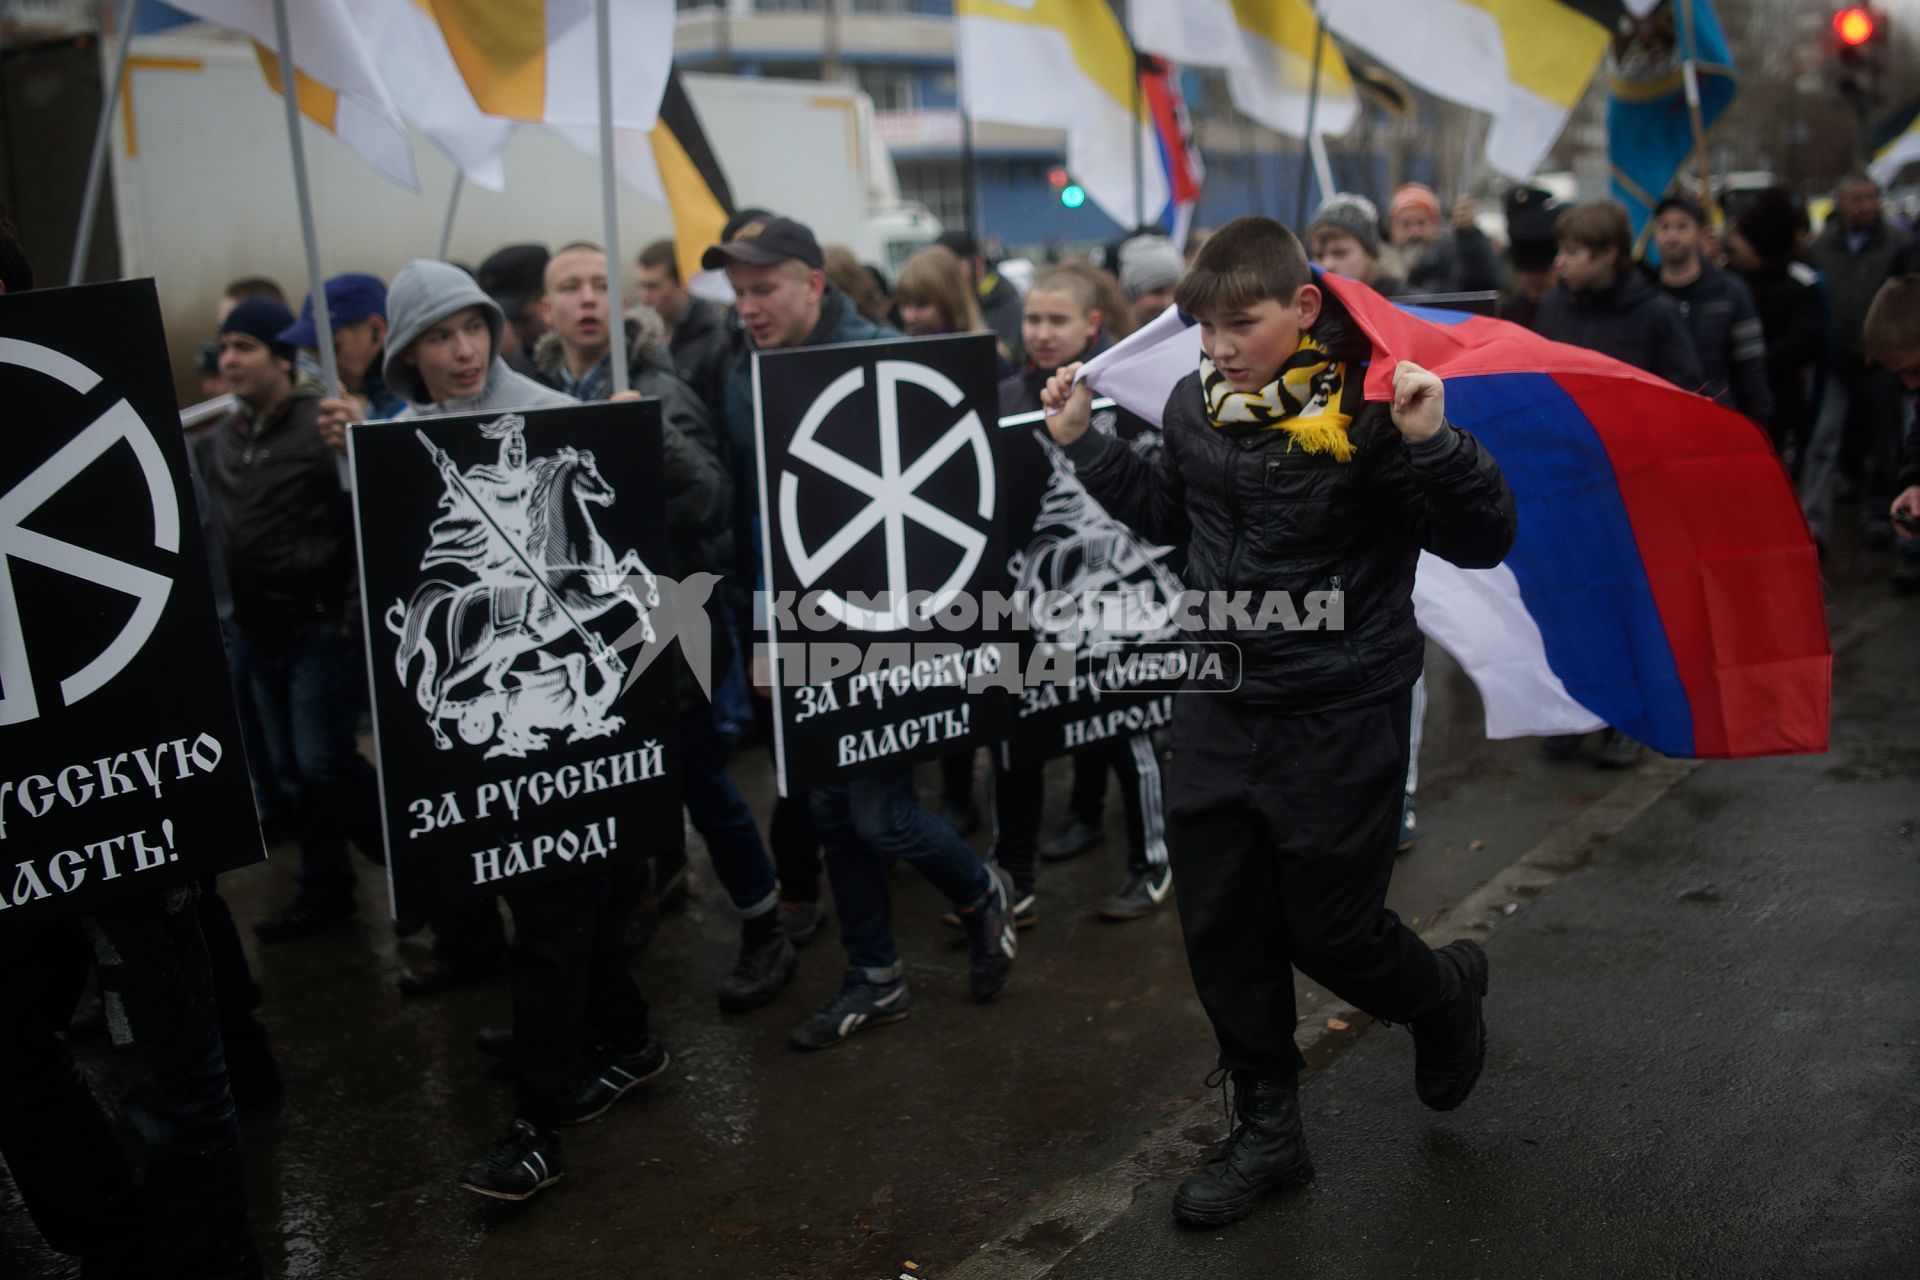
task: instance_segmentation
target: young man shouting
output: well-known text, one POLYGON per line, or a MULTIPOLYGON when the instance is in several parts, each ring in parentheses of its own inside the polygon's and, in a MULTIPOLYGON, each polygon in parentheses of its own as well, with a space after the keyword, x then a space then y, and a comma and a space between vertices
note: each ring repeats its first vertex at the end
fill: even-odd
POLYGON ((1466 1100, 1484 1063, 1487 958, 1471 940, 1432 950, 1386 907, 1409 752, 1410 694, 1425 652, 1410 603, 1415 564, 1422 548, 1468 568, 1498 565, 1516 533, 1515 504, 1496 463, 1471 437, 1446 422, 1441 380, 1408 361, 1397 365, 1391 406, 1361 401, 1367 343, 1313 277, 1300 241, 1277 221, 1253 216, 1232 221, 1208 241, 1176 292, 1176 304, 1200 321, 1203 359, 1174 389, 1163 412, 1164 446, 1151 462, 1089 427, 1091 390, 1074 384, 1079 364, 1062 367, 1043 393, 1050 431, 1093 496, 1147 539, 1185 552, 1188 587, 1209 592, 1341 593, 1343 629, 1235 631, 1243 659, 1238 686, 1215 690, 1196 680, 1175 701, 1166 834, 1191 970, 1236 1093, 1236 1125, 1219 1153, 1178 1188, 1174 1213, 1189 1224, 1222 1224, 1245 1216, 1265 1194, 1313 1177, 1298 1110, 1293 967, 1376 1018, 1410 1025, 1415 1039, 1415 1090, 1428 1107, 1448 1111, 1466 1100))

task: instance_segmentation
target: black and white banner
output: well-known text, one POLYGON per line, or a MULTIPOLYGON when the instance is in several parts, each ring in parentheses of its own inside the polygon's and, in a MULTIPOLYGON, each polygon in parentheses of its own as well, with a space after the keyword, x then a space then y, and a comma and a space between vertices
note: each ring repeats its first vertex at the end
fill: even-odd
POLYGON ((464 898, 583 872, 599 860, 633 858, 683 839, 673 711, 681 655, 707 653, 706 617, 697 586, 663 577, 667 546, 658 401, 354 424, 349 439, 389 875, 396 914, 421 915, 464 898))
POLYGON ((1005 593, 993 338, 968 335, 755 353, 753 371, 760 463, 765 608, 773 690, 776 774, 783 795, 999 741, 1011 728, 1018 632, 1005 617, 990 617, 982 604, 1005 593))
MULTIPOLYGON (((1172 695, 1186 679, 1201 650, 1181 637, 1172 613, 1182 589, 1176 552, 1146 543, 1113 517, 1085 490, 1043 424, 1020 414, 1002 427, 1004 514, 1012 549, 1006 564, 1010 590, 1028 602, 1031 644, 1016 722, 1006 747, 1010 764, 1031 764, 1111 738, 1160 728, 1170 720, 1172 695)), ((1127 447, 1150 459, 1162 445, 1161 433, 1153 425, 1111 406, 1095 408, 1090 429, 1117 436, 1127 447)))
POLYGON ((191 476, 179 427, 163 327, 152 281, 0 295, 0 395, 9 425, 0 459, 0 929, 19 928, 105 907, 263 858, 191 476))

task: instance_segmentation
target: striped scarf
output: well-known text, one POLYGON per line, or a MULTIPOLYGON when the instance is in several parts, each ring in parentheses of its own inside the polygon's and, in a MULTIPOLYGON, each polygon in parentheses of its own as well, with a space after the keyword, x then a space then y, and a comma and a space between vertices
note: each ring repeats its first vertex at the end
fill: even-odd
POLYGON ((1354 447, 1348 431, 1352 415, 1348 410, 1349 372, 1347 363, 1335 360, 1327 349, 1311 335, 1302 334, 1298 349, 1282 366, 1275 379, 1258 392, 1237 392, 1204 354, 1201 360, 1202 391, 1213 428, 1235 434, 1261 430, 1280 430, 1289 434, 1289 449, 1296 446, 1308 453, 1329 453, 1342 463, 1352 460, 1354 447))

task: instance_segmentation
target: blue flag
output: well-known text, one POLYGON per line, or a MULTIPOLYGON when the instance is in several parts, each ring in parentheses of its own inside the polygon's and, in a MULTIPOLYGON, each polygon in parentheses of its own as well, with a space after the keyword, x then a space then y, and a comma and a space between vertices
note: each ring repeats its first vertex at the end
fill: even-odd
POLYGON ((1692 58, 1700 88, 1702 127, 1709 130, 1731 102, 1736 88, 1735 67, 1712 0, 1671 0, 1636 25, 1632 35, 1616 45, 1609 69, 1607 126, 1612 195, 1628 208, 1636 238, 1641 236, 1654 208, 1696 149, 1686 94, 1683 63, 1692 58))

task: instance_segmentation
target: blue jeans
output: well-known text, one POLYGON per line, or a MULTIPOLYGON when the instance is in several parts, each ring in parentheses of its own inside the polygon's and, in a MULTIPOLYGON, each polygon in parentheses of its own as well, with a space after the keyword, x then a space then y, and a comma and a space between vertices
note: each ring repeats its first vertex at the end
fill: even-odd
POLYGON ((776 907, 779 882, 751 811, 727 771, 728 749, 716 729, 710 707, 696 701, 679 714, 684 804, 693 824, 707 846, 716 873, 741 916, 752 918, 776 907))
POLYGON ((196 889, 189 885, 76 921, 61 922, 0 938, 0 967, 9 977, 0 987, 0 1148, 25 1203, 51 1248, 87 1258, 105 1273, 179 1277, 256 1277, 262 1274, 246 1212, 245 1179, 208 955, 195 905, 196 889), (62 1037, 92 960, 106 1002, 113 1069, 124 1109, 145 1147, 145 1175, 137 1192, 120 1147, 62 1037))
POLYGON ((921 808, 915 797, 911 769, 901 769, 812 792, 813 816, 825 849, 825 863, 839 915, 842 939, 851 964, 876 977, 899 964, 892 932, 888 863, 893 859, 906 859, 958 908, 976 904, 991 888, 992 880, 981 860, 945 821, 921 808))
POLYGON ((351 895, 356 875, 347 848, 349 839, 376 862, 384 860, 374 769, 358 750, 356 734, 367 699, 365 658, 358 640, 336 624, 314 623, 286 632, 243 632, 254 697, 274 774, 293 805, 300 846, 299 897, 337 900, 351 895))

